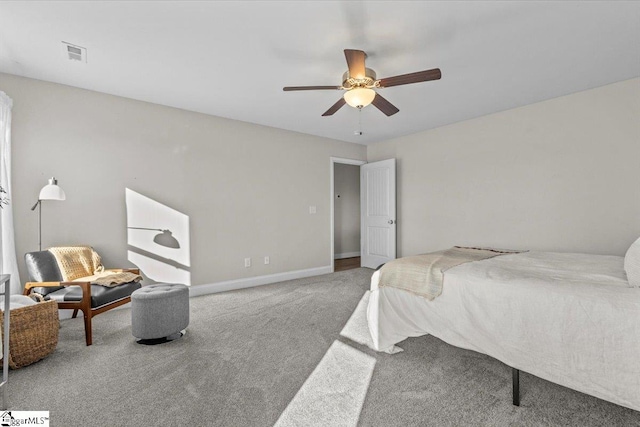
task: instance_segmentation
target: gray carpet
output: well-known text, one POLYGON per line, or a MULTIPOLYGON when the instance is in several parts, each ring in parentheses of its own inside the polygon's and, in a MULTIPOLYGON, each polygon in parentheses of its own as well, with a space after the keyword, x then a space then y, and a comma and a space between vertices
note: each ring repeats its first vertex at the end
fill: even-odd
POLYGON ((45 360, 10 373, 8 403, 13 410, 50 410, 52 426, 222 426, 331 425, 393 426, 534 425, 619 426, 640 425, 640 413, 576 392, 523 373, 521 377, 522 407, 511 406, 510 369, 492 358, 445 344, 430 336, 409 339, 399 345, 406 351, 395 355, 381 354, 339 335, 368 287, 371 270, 359 269, 191 299, 191 323, 183 339, 158 346, 138 346, 130 334, 130 310, 111 311, 94 318, 94 345, 85 347, 81 319, 61 321, 59 348, 45 360))

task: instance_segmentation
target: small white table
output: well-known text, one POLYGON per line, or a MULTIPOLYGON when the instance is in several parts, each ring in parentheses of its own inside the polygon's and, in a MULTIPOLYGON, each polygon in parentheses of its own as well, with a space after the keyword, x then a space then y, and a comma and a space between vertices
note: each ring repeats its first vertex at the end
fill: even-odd
POLYGON ((2 404, 0 409, 4 410, 7 409, 6 400, 6 389, 8 380, 9 362, 9 348, 10 326, 10 275, 4 274, 6 275, 0 275, 0 286, 4 285, 4 343, 0 343, 0 348, 3 352, 3 370, 2 381, 0 384, 0 393, 2 397, 2 404))

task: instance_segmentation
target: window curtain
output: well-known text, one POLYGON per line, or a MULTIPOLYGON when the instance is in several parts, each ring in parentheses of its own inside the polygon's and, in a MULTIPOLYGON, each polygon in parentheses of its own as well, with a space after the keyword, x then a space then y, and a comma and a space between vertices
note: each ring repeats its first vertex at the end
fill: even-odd
POLYGON ((11 120, 12 100, 5 92, 0 91, 0 185, 6 192, 5 196, 9 199, 9 205, 5 204, 0 211, 0 274, 11 274, 11 294, 21 293, 22 289, 22 285, 20 280, 16 255, 13 219, 11 173, 11 120))

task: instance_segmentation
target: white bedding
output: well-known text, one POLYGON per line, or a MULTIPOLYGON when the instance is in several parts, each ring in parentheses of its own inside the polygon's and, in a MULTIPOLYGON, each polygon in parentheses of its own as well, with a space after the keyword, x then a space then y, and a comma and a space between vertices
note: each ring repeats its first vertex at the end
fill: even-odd
POLYGON ((623 267, 623 257, 541 252, 528 252, 503 256, 461 265, 446 271, 442 294, 432 301, 394 288, 377 288, 379 271, 373 274, 367 317, 369 328, 376 350, 391 352, 395 344, 409 337, 431 334, 453 345, 487 354, 510 366, 559 384, 640 411, 640 289, 628 287, 623 267))

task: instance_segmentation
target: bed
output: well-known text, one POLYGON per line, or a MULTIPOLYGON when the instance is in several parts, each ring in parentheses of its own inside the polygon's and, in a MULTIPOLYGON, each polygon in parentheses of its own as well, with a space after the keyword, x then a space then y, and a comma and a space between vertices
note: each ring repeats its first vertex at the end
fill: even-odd
MULTIPOLYGON (((514 253, 462 264, 447 270, 444 275, 441 294, 432 300, 392 287, 379 287, 380 270, 372 275, 367 321, 375 350, 392 353, 398 350, 394 345, 407 338, 430 334, 452 345, 486 354, 514 368, 553 382, 635 410, 640 410, 640 288, 630 286, 624 267, 624 257, 580 254, 540 252, 514 253)), ((640 238, 634 245, 640 246, 640 238)))

